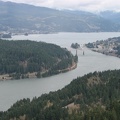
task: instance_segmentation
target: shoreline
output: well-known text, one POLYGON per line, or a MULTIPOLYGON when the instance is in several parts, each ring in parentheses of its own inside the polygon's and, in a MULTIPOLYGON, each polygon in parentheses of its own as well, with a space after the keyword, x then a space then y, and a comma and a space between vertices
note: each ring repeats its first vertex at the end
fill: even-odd
POLYGON ((109 56, 113 56, 119 58, 120 58, 120 55, 116 54, 112 52, 106 52, 103 50, 95 49, 91 48, 87 48, 94 52, 96 52, 109 56))
POLYGON ((77 68, 77 63, 73 62, 75 63, 71 64, 73 65, 65 69, 59 70, 58 71, 59 73, 57 74, 61 73, 68 72, 76 68, 77 68))
MULTIPOLYGON (((0 75, 0 81, 13 80, 18 80, 28 78, 28 79, 35 78, 44 78, 42 77, 37 77, 37 72, 33 72, 33 73, 22 74, 27 77, 22 78, 22 77, 19 79, 15 79, 17 78, 12 77, 8 74, 6 74, 0 75)), ((74 62, 72 65, 67 68, 61 70, 57 70, 58 74, 68 72, 76 68, 77 68, 77 63, 74 62)), ((45 77, 49 77, 54 75, 55 74, 48 76, 45 77)))

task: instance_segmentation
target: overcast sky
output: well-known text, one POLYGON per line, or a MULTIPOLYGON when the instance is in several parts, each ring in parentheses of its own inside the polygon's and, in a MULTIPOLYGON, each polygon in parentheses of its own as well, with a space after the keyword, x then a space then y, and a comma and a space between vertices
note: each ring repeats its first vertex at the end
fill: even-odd
POLYGON ((120 11, 120 0, 1 0, 4 1, 10 1, 20 3, 25 3, 34 5, 47 7, 61 9, 65 9, 80 10, 91 11, 91 12, 95 11, 95 12, 99 11, 110 10, 120 11))

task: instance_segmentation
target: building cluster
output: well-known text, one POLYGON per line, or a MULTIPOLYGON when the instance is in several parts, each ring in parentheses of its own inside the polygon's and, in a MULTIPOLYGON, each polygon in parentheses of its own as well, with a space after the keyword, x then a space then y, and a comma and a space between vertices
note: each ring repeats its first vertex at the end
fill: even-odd
POLYGON ((90 48, 94 51, 106 54, 116 55, 117 51, 118 53, 118 48, 120 45, 120 38, 119 37, 117 38, 110 38, 106 40, 102 41, 104 40, 93 42, 94 43, 89 43, 88 47, 90 48))

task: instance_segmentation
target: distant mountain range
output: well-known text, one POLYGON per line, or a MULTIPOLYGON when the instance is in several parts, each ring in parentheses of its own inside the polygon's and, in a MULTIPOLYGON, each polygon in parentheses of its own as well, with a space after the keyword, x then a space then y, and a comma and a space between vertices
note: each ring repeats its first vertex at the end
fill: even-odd
POLYGON ((116 23, 120 24, 120 12, 110 11, 103 11, 105 12, 100 12, 100 16, 106 19, 108 19, 115 23, 116 23))
POLYGON ((10 2, 6 2, 0 1, 0 31, 15 32, 38 32, 42 33, 59 32, 105 32, 120 31, 120 13, 112 13, 112 15, 111 16, 110 12, 103 12, 98 15, 92 13, 81 11, 60 10, 57 10, 43 7, 39 7, 25 4, 21 4, 10 2))

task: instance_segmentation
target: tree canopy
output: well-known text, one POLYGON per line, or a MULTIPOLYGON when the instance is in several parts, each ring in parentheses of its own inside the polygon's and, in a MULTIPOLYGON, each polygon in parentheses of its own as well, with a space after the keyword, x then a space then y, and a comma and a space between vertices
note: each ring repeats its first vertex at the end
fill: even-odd
MULTIPOLYGON (((11 41, 5 40, 0 40, 0 74, 8 74, 13 77, 18 76, 19 79, 23 74, 25 76, 27 73, 38 72, 36 73, 39 77, 38 73, 46 73, 46 71, 48 75, 51 75, 55 73, 56 71, 67 68, 67 67, 71 66, 74 60, 74 58, 72 54, 66 49, 56 45, 42 42, 38 42, 26 40, 11 41), (54 67, 54 72, 53 70, 54 67)), ((47 75, 42 75, 45 76, 47 75)))
POLYGON ((35 96, 31 102, 30 99, 24 99, 19 101, 14 104, 11 108, 4 112, 0 112, 0 120, 11 120, 16 119, 21 120, 19 119, 28 120, 118 120, 120 117, 120 70, 114 70, 112 71, 108 70, 110 71, 98 72, 90 73, 88 74, 73 80, 71 83, 62 89, 55 92, 51 92, 48 94, 44 94, 40 97, 36 98, 35 96))

